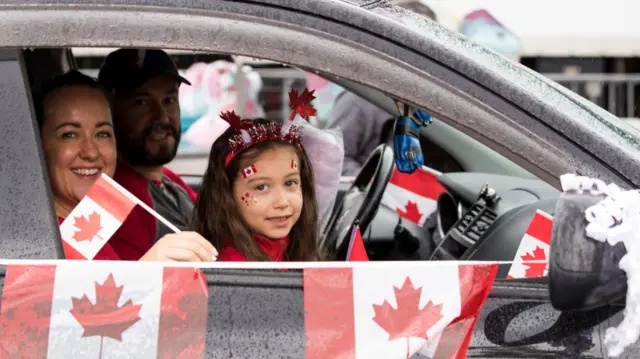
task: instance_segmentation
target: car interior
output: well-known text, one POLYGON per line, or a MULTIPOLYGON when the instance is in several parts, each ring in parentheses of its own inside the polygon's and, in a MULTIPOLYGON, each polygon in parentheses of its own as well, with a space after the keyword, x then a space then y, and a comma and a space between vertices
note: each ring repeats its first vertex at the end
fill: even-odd
MULTIPOLYGON (((358 221, 371 260, 493 260, 508 261, 513 260, 519 244, 534 213, 540 209, 552 215, 560 191, 515 163, 457 129, 435 118, 432 123, 420 131, 420 141, 427 169, 440 173, 437 180, 447 191, 438 197, 436 210, 423 226, 405 220, 392 208, 384 204, 381 200, 394 169, 394 160, 391 136, 383 136, 378 147, 355 178, 341 181, 333 212, 322 232, 321 243, 334 252, 335 260, 345 260, 350 228, 358 221), (490 199, 479 194, 484 187, 493 190, 500 199, 490 199)), ((37 94, 41 83, 46 79, 79 67, 70 48, 39 49, 24 49, 23 54, 33 96, 37 94)), ((318 74, 328 80, 356 94, 388 112, 391 119, 398 114, 395 100, 383 92, 344 79, 318 74)), ((185 181, 195 190, 199 189, 202 175, 190 173, 181 173, 185 181)), ((499 277, 506 277, 507 267, 499 272, 499 277)))

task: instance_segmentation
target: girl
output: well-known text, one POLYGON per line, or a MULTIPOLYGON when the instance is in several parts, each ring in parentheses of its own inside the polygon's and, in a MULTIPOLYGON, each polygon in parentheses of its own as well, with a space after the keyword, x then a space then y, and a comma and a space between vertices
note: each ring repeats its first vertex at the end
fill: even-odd
POLYGON ((296 93, 290 94, 292 113, 288 121, 283 124, 260 119, 252 120, 242 120, 233 112, 226 112, 220 116, 231 126, 213 144, 210 155, 208 168, 203 179, 203 185, 198 196, 194 216, 194 230, 211 241, 216 248, 220 248, 218 261, 315 261, 321 258, 317 245, 318 213, 314 185, 314 177, 310 159, 301 144, 300 128, 292 122, 296 114, 307 116, 315 114, 315 109, 308 104, 313 98, 312 93, 305 90, 299 98, 296 93))

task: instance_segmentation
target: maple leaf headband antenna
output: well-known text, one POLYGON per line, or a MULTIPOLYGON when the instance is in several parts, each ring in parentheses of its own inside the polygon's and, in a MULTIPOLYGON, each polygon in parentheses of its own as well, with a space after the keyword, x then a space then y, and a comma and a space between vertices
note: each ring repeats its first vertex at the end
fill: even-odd
POLYGON ((269 140, 281 140, 301 148, 301 135, 299 126, 295 125, 295 119, 297 114, 304 119, 317 114, 317 110, 310 104, 315 98, 313 94, 315 90, 309 91, 305 89, 300 96, 295 88, 289 92, 289 106, 292 111, 287 121, 283 123, 270 122, 267 124, 257 124, 250 120, 243 120, 233 111, 224 112, 220 114, 220 118, 227 122, 237 132, 229 138, 229 152, 225 159, 225 168, 236 155, 249 148, 259 143, 269 140))

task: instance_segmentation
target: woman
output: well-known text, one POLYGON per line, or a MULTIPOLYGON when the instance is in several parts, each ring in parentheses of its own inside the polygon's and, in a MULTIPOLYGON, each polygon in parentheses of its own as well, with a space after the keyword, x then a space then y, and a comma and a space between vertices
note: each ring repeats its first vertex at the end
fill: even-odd
MULTIPOLYGON (((51 80, 43 85, 41 100, 37 102, 37 114, 45 157, 54 199, 55 210, 60 224, 85 195, 96 179, 103 173, 111 177, 114 173, 117 159, 116 144, 107 96, 93 79, 76 71, 72 71, 51 80)), ((183 232, 164 236, 139 259, 145 261, 214 261, 218 253, 211 244, 195 232, 183 232)), ((95 258, 99 260, 118 260, 119 256, 108 241, 95 258)), ((112 242, 122 240, 117 233, 108 240, 112 242)))

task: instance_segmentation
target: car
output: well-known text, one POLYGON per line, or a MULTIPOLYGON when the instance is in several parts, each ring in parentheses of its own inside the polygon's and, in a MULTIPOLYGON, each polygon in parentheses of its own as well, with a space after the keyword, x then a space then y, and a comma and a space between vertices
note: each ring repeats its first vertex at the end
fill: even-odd
MULTIPOLYGON (((358 222, 373 260, 407 260, 512 261, 532 215, 539 209, 552 215, 561 192, 559 178, 564 173, 576 173, 616 183, 626 189, 640 186, 640 145, 633 129, 619 119, 559 85, 444 28, 385 1, 351 0, 347 1, 321 0, 310 2, 279 0, 258 0, 249 2, 170 0, 154 3, 143 0, 10 1, 0 7, 0 105, 2 109, 0 192, 4 205, 0 207, 0 256, 6 260, 46 260, 63 258, 61 242, 33 109, 32 93, 38 90, 39 79, 75 67, 72 47, 147 47, 234 54, 270 60, 318 74, 394 114, 396 100, 429 111, 435 121, 421 132, 424 141, 450 156, 462 169, 436 176, 448 195, 434 214, 445 222, 440 241, 451 245, 434 245, 424 227, 402 219, 397 210, 381 202, 394 170, 393 147, 382 143, 353 181, 344 181, 330 220, 322 235, 323 245, 334 250, 335 259, 344 260, 349 228, 358 222), (492 219, 475 239, 465 235, 467 228, 455 229, 475 209, 492 219), (410 242, 420 244, 410 253, 396 245, 403 239, 394 232, 399 225, 410 233, 410 242), (478 197, 485 184, 502 198, 493 206, 478 197)), ((510 265, 501 265, 490 295, 479 316, 467 357, 606 357, 601 331, 621 318, 624 303, 615 303, 583 313, 557 311, 550 305, 547 278, 506 280, 510 265)), ((299 322, 304 313, 301 272, 258 271, 205 268, 209 294, 206 342, 216 343, 209 357, 303 357, 307 341, 299 322)), ((189 176, 190 183, 197 189, 199 176, 189 176)), ((640 350, 637 345, 627 350, 633 354, 640 350)))

